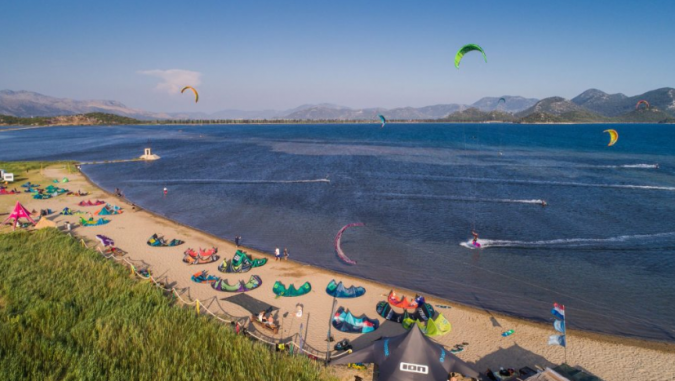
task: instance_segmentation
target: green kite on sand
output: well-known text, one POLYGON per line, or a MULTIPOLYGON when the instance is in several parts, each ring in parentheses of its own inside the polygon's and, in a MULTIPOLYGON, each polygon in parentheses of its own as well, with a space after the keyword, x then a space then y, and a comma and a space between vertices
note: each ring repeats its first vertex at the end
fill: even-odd
POLYGON ((295 285, 291 284, 287 289, 280 281, 276 281, 273 287, 273 291, 278 297, 282 296, 287 297, 295 297, 305 295, 311 291, 311 284, 308 282, 306 282, 296 290, 295 285))

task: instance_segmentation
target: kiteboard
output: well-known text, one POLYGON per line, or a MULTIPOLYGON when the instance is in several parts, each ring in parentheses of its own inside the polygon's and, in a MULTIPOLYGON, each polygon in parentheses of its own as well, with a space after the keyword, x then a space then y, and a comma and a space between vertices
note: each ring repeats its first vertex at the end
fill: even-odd
POLYGON ((473 239, 470 239, 470 240, 460 243, 460 245, 466 248, 473 249, 480 249, 484 247, 484 241, 483 243, 480 239, 475 242, 473 242, 473 239))

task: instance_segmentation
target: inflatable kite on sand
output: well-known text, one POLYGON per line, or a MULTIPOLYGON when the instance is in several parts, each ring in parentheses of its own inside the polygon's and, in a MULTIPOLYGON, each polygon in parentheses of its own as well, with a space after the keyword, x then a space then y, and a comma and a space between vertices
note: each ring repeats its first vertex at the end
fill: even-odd
POLYGON ((336 236, 335 241, 335 249, 338 256, 345 262, 354 266, 357 262, 350 259, 345 255, 340 246, 340 242, 342 235, 346 229, 356 226, 365 226, 365 223, 352 223, 347 225, 340 229, 340 230, 336 236))

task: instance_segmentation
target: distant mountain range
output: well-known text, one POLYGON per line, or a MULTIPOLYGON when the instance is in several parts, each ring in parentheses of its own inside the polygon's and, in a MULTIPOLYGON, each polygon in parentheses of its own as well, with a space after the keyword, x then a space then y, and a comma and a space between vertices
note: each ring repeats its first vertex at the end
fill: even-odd
POLYGON ((170 118, 170 115, 153 113, 141 110, 128 108, 120 102, 108 100, 86 100, 82 101, 63 98, 56 98, 29 91, 20 91, 2 90, 0 93, 0 114, 17 117, 57 116, 62 115, 71 115, 100 112, 140 119, 163 119, 170 118))
POLYGON ((571 100, 567 100, 561 97, 550 97, 539 101, 530 107, 512 114, 498 113, 496 108, 489 112, 476 109, 451 114, 442 120, 458 122, 485 122, 496 121, 526 123, 675 123, 675 88, 662 88, 629 98, 623 94, 608 94, 596 89, 589 89, 571 100), (650 105, 649 109, 643 106, 637 110, 636 105, 639 100, 646 100, 650 105))
MULTIPOLYGON (((308 104, 287 110, 254 110, 250 111, 230 109, 223 110, 213 113, 156 113, 130 108, 119 102, 106 100, 86 100, 82 101, 63 98, 56 98, 29 91, 21 91, 1 90, 0 95, 0 114, 17 117, 72 115, 99 112, 109 113, 143 120, 166 119, 281 119, 304 120, 370 120, 377 119, 379 114, 385 115, 390 120, 413 120, 442 118, 454 112, 474 107, 489 112, 500 97, 485 97, 472 105, 454 104, 442 104, 417 108, 411 107, 393 108, 395 109, 377 108, 357 109, 331 104, 308 104)), ((514 112, 520 111, 535 104, 537 100, 514 96, 504 96, 507 101, 499 106, 499 111, 514 112)))
POLYGON ((379 108, 354 109, 332 104, 309 104, 286 110, 257 110, 249 111, 228 109, 213 113, 156 113, 130 108, 119 102, 107 100, 85 100, 81 101, 64 98, 55 98, 32 92, 4 90, 0 91, 0 115, 20 117, 71 115, 102 112, 143 120, 182 119, 203 120, 225 119, 312 120, 376 120, 380 113, 390 120, 440 120, 462 122, 483 122, 496 121, 530 123, 556 122, 562 123, 643 122, 670 122, 675 120, 675 88, 662 88, 631 97, 621 94, 608 94, 596 89, 590 89, 569 100, 559 97, 552 97, 541 100, 517 96, 485 97, 470 105, 458 104, 441 104, 423 107, 379 108), (643 99, 650 103, 650 109, 635 110, 636 102, 643 99))

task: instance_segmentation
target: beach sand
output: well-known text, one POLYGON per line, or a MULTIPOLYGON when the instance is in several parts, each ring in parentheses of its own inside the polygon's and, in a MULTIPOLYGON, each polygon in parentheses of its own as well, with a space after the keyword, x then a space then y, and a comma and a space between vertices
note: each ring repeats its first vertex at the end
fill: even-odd
MULTIPOLYGON (((124 214, 106 217, 112 222, 100 227, 77 227, 72 233, 94 244, 96 234, 103 234, 115 240, 116 246, 128 252, 126 257, 139 267, 148 266, 155 278, 181 290, 181 297, 201 300, 202 304, 215 313, 222 311, 237 317, 250 316, 248 311, 223 299, 237 294, 214 291, 209 285, 193 283, 189 277, 202 270, 227 279, 231 285, 241 279, 247 281, 252 274, 262 277, 263 285, 247 294, 279 308, 276 317, 281 326, 276 339, 296 334, 303 323, 303 335, 310 346, 323 351, 327 349, 327 334, 333 300, 324 290, 330 280, 343 281, 345 286, 363 286, 367 290, 364 296, 353 299, 338 299, 337 307, 343 306, 357 316, 363 314, 380 320, 381 328, 367 335, 348 334, 332 329, 331 334, 336 342, 348 337, 357 348, 366 346, 379 337, 395 335, 405 332, 399 324, 388 322, 378 316, 375 310, 377 302, 384 300, 392 287, 291 261, 275 261, 273 256, 243 248, 253 258, 268 257, 267 265, 243 274, 224 274, 216 270, 224 258, 231 259, 236 250, 234 244, 141 210, 133 210, 129 204, 97 188, 79 173, 67 173, 65 169, 52 167, 42 172, 48 181, 68 177, 71 182, 60 185, 74 191, 92 191, 88 197, 59 197, 47 200, 33 200, 26 194, 19 196, 0 196, 0 212, 7 213, 18 199, 30 210, 51 209, 59 213, 64 207, 93 212, 101 207, 77 207, 80 200, 99 199, 124 208, 124 214), (185 249, 217 247, 220 258, 216 263, 188 266, 182 260, 185 249), (298 287, 308 280, 313 290, 305 296, 275 298, 272 287, 276 280, 298 287), (187 241, 183 245, 171 248, 158 248, 147 246, 146 241, 154 233, 187 241), (295 316, 296 304, 303 304, 304 314, 300 319, 295 316)), ((435 305, 445 305, 451 308, 436 308, 453 324, 450 334, 433 339, 449 348, 464 341, 469 343, 458 356, 482 373, 487 369, 556 366, 564 361, 563 347, 547 345, 548 337, 556 333, 551 325, 532 322, 461 305, 428 296, 426 301, 435 305), (502 338, 501 333, 512 328, 516 333, 502 338)), ((675 345, 603 335, 574 330, 572 326, 568 333, 567 363, 607 380, 641 379, 646 380, 675 380, 675 345)), ((60 227, 67 221, 78 223, 79 216, 51 216, 60 227)), ((342 380, 352 379, 356 371, 339 368, 335 372, 342 380)), ((372 367, 357 373, 366 380, 371 379, 372 367)), ((397 295, 415 296, 414 291, 396 288, 397 295)), ((40 181, 38 175, 31 173, 29 179, 46 187, 47 181, 40 181)), ((157 197, 164 197, 158 187, 157 197)))

